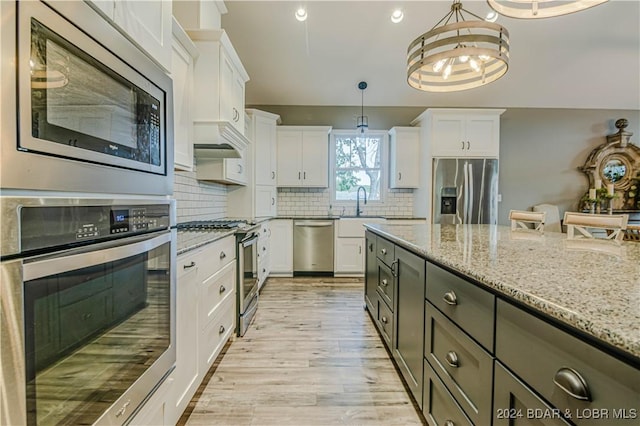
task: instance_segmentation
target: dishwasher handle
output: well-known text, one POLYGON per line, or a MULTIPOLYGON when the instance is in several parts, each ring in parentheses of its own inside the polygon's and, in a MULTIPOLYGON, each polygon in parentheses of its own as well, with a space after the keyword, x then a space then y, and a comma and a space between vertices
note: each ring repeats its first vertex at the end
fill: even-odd
POLYGON ((305 227, 326 227, 333 226, 333 221, 301 221, 299 222, 294 222, 295 227, 296 226, 305 227))

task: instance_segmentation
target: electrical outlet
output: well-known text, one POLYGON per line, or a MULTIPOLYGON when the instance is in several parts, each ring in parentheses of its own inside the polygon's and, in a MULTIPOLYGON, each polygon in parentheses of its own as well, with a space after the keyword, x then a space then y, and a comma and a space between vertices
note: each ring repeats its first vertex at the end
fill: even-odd
POLYGON ((502 202, 502 196, 503 195, 499 194, 497 196, 497 202, 502 202))

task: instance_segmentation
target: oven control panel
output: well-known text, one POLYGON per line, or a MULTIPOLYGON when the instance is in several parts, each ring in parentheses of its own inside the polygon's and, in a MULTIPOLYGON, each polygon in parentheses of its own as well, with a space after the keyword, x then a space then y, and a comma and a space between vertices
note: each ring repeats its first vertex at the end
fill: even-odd
POLYGON ((170 228, 170 204, 148 204, 144 205, 113 205, 103 206, 99 205, 34 207, 22 207, 21 216, 20 236, 22 251, 62 245, 82 243, 86 241, 102 240, 166 229, 170 228))

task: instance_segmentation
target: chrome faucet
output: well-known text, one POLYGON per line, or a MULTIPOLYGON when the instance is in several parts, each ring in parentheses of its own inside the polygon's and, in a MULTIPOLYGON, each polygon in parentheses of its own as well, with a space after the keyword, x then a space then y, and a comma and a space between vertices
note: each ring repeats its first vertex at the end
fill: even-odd
POLYGON ((356 209, 356 216, 358 216, 359 217, 362 212, 360 208, 360 191, 361 189, 364 193, 364 198, 363 196, 364 204, 365 206, 367 203, 367 195, 366 190, 363 186, 359 186, 357 190, 356 209))

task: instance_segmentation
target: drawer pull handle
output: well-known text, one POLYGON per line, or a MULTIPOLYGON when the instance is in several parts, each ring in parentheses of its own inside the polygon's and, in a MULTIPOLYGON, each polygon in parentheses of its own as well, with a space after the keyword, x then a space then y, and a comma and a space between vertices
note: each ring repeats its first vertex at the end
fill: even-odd
POLYGON ((444 423, 444 426, 455 426, 455 423, 454 422, 450 420, 446 420, 444 423))
POLYGON ((448 351, 445 357, 446 362, 450 367, 454 368, 458 368, 459 366, 459 360, 457 354, 453 351, 448 351))
POLYGON ((586 401, 591 401, 591 395, 587 384, 583 377, 575 370, 567 367, 561 367, 556 373, 552 381, 561 389, 569 395, 579 400, 586 401))
POLYGON ((225 292, 226 290, 227 289, 223 286, 225 285, 221 285, 219 289, 219 293, 221 294, 225 292))
POLYGON ((227 255, 226 254, 224 251, 221 251, 219 257, 221 260, 225 258, 226 258, 227 255))
POLYGON ((381 283, 383 287, 387 287, 388 286, 388 282, 387 279, 383 279, 381 282, 381 283))
POLYGON ((189 269, 196 266, 196 264, 193 260, 191 263, 187 265, 183 265, 183 268, 184 270, 189 269))
POLYGON ((386 255, 387 251, 385 248, 382 248, 380 251, 382 255, 386 255))
POLYGON ((386 316, 383 316, 381 319, 381 321, 385 324, 387 324, 388 320, 387 320, 386 316))
POLYGON ((223 334, 225 332, 225 328, 222 324, 219 329, 219 334, 223 334))
POLYGON ((448 304, 453 306, 457 305, 457 299, 456 294, 452 291, 450 291, 446 293, 445 294, 443 297, 444 302, 448 304))
POLYGON ((392 262, 391 267, 391 271, 393 276, 396 277, 398 276, 397 266, 398 264, 398 260, 396 260, 392 262))

